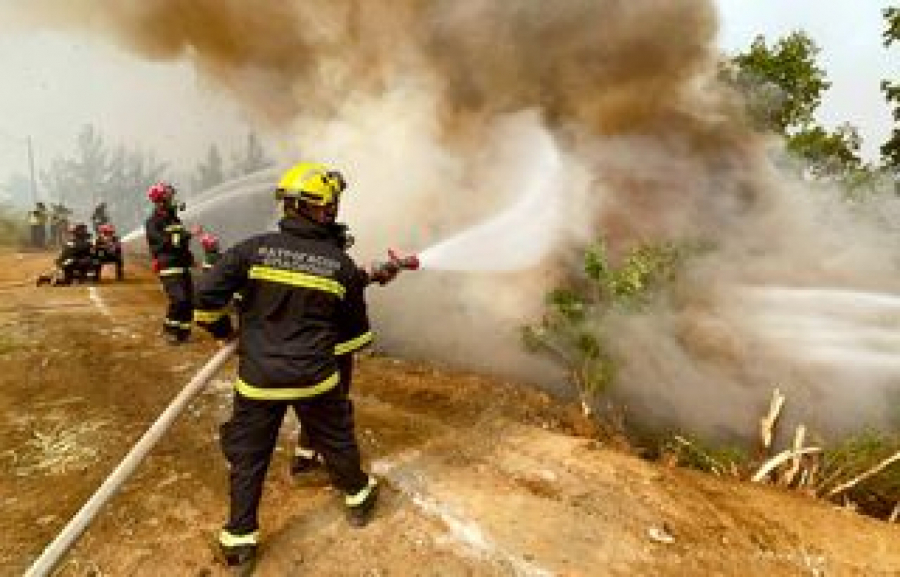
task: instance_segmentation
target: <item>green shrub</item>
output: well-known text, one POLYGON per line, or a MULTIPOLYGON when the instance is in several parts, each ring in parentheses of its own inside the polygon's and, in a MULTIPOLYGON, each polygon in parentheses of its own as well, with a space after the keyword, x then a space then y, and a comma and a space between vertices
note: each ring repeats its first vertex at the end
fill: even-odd
POLYGON ((566 368, 585 406, 589 405, 588 400, 611 385, 615 378, 615 366, 606 348, 603 330, 603 320, 611 311, 639 312, 651 299, 657 289, 674 279, 687 253, 686 249, 671 243, 641 244, 625 254, 618 266, 613 266, 605 246, 601 243, 588 248, 584 255, 582 271, 570 280, 569 286, 554 289, 547 295, 545 313, 538 323, 522 327, 522 337, 527 350, 548 356, 566 368))
MULTIPOLYGON (((890 457, 900 452, 900 435, 874 431, 867 431, 825 449, 820 472, 818 493, 827 496, 832 489, 852 480, 875 467, 890 457)), ((864 513, 882 518, 886 518, 900 501, 900 462, 895 462, 879 472, 853 486, 837 497, 844 495, 864 513)))

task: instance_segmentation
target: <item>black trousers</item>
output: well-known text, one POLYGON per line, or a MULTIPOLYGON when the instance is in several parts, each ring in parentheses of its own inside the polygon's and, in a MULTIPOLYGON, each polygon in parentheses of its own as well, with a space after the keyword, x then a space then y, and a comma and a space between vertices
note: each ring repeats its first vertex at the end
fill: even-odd
POLYGON ((77 259, 73 262, 61 268, 63 275, 63 284, 71 284, 76 281, 84 282, 90 280, 98 280, 99 265, 94 259, 77 259))
POLYGON ((232 418, 221 426, 220 437, 223 452, 230 465, 230 518, 225 530, 234 535, 245 535, 258 530, 258 510, 266 474, 287 407, 291 405, 300 417, 313 447, 323 455, 333 485, 346 494, 356 494, 368 485, 368 476, 361 468, 359 451, 354 428, 352 403, 339 386, 327 392, 311 398, 292 401, 264 401, 249 399, 235 392, 232 418))
MULTIPOLYGON (((349 353, 337 357, 337 361, 339 370, 339 382, 338 387, 345 395, 349 396, 352 381, 353 365, 353 354, 349 353)), ((296 413, 299 424, 298 443, 297 448, 304 454, 312 454, 316 452, 313 446, 307 430, 304 426, 300 414, 296 413)))
POLYGON ((180 338, 185 338, 190 334, 193 312, 192 297, 193 287, 190 273, 159 277, 169 302, 166 317, 164 321, 164 331, 180 338))

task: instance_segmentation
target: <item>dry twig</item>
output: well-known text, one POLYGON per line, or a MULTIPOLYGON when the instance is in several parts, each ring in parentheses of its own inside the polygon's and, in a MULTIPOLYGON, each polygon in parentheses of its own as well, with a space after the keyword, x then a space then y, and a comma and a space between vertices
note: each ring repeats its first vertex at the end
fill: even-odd
POLYGON ((767 451, 771 448, 774 435, 774 429, 785 401, 785 396, 781 393, 779 389, 774 389, 768 413, 760 422, 760 432, 763 449, 767 451))
POLYGON ((785 450, 766 461, 754 475, 751 480, 758 483, 763 481, 773 470, 790 459, 802 455, 817 453, 821 452, 822 448, 812 447, 807 447, 796 451, 792 449, 785 450))
POLYGON ((888 523, 895 523, 900 516, 900 501, 898 501, 887 520, 888 523))
POLYGON ((789 468, 784 471, 780 479, 780 484, 790 486, 800 471, 802 460, 802 455, 798 452, 803 448, 806 432, 805 426, 801 424, 797 427, 794 438, 793 447, 794 454, 791 460, 789 468))
POLYGON ((900 452, 898 452, 884 460, 874 467, 868 470, 847 482, 840 485, 832 489, 828 492, 828 496, 831 497, 846 490, 851 488, 861 482, 877 474, 895 462, 900 460, 900 452))

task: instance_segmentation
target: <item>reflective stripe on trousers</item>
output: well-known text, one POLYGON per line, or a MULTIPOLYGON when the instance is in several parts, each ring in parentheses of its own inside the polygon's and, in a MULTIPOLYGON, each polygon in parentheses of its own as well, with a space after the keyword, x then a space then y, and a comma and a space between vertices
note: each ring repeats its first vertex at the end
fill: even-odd
POLYGON ((355 494, 345 496, 345 504, 349 507, 356 507, 361 505, 372 492, 377 485, 377 481, 376 478, 370 475, 368 478, 368 482, 365 487, 355 494))
POLYGON ((236 535, 224 529, 220 531, 219 538, 220 544, 226 547, 231 547, 253 545, 257 545, 259 541, 259 531, 255 531, 245 535, 236 535))
POLYGON ((317 384, 305 387, 286 388, 266 387, 256 387, 247 383, 239 378, 235 384, 235 390, 243 396, 255 400, 288 401, 309 398, 326 392, 334 388, 339 382, 339 372, 335 372, 330 376, 317 384))

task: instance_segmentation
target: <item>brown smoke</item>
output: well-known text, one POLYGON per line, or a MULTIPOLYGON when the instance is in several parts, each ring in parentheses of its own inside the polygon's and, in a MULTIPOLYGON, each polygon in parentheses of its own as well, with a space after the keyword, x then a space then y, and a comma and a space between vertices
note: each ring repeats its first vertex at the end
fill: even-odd
POLYGON ((608 132, 630 129, 678 106, 684 84, 708 66, 716 27, 714 10, 708 0, 636 1, 573 0, 552 5, 536 1, 499 3, 488 0, 461 2, 450 0, 335 0, 325 3, 271 0, 249 3, 242 0, 74 0, 64 3, 53 0, 33 0, 17 9, 24 21, 41 26, 82 29, 102 34, 141 57, 153 60, 187 60, 206 78, 231 90, 254 114, 280 122, 358 90, 376 90, 391 83, 392 76, 412 73, 431 74, 440 79, 448 107, 489 114, 538 106, 559 122, 574 121, 608 132))

